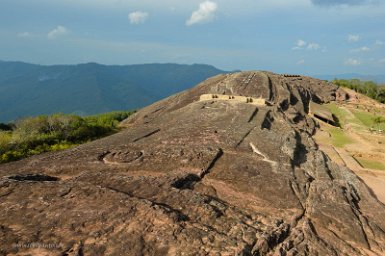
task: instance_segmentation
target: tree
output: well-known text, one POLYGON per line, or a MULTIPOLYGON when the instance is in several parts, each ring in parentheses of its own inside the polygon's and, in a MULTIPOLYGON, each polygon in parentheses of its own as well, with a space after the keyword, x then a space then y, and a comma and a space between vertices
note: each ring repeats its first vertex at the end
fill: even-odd
POLYGON ((363 94, 371 98, 376 99, 377 93, 377 84, 371 81, 366 81, 368 82, 364 82, 362 86, 363 94))
POLYGON ((378 86, 376 98, 379 102, 384 103, 385 103, 385 86, 380 86, 379 88, 378 86))
POLYGON ((385 103, 385 86, 380 86, 374 82, 372 81, 366 81, 364 82, 357 79, 346 80, 342 79, 336 79, 332 82, 338 86, 348 88, 365 95, 382 103, 385 103))

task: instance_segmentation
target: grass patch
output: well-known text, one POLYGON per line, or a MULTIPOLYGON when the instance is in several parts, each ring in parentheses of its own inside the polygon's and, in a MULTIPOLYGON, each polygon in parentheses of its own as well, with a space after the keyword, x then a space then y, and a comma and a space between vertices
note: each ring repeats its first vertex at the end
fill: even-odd
POLYGON ((385 123, 375 124, 374 120, 377 116, 373 114, 367 112, 361 111, 353 111, 354 116, 365 126, 368 128, 373 128, 383 130, 385 130, 385 123))
POLYGON ((352 127, 355 127, 361 130, 364 129, 368 129, 373 128, 379 130, 385 130, 385 122, 380 123, 376 124, 374 120, 379 115, 377 115, 363 111, 350 109, 351 113, 351 114, 345 110, 334 103, 329 103, 324 105, 331 111, 331 113, 337 117, 342 128, 348 124, 353 125, 352 127))
POLYGON ((354 116, 364 125, 367 127, 371 127, 374 123, 373 122, 373 118, 374 120, 375 116, 369 113, 361 111, 353 111, 354 116))
POLYGON ((362 158, 359 158, 357 157, 358 162, 365 168, 379 170, 384 170, 385 172, 385 165, 379 162, 362 158))
POLYGON ((327 103, 329 104, 325 104, 324 106, 329 109, 330 112, 336 117, 337 117, 339 124, 342 127, 344 127, 347 122, 348 124, 348 119, 349 113, 334 103, 327 103))
POLYGON ((331 128, 327 131, 330 133, 332 141, 332 144, 336 147, 342 148, 343 147, 348 144, 350 144, 354 142, 349 136, 347 136, 343 130, 338 128, 331 128))
POLYGON ((344 110, 339 107, 334 103, 330 103, 323 105, 328 108, 335 116, 341 120, 345 120, 346 114, 344 110))

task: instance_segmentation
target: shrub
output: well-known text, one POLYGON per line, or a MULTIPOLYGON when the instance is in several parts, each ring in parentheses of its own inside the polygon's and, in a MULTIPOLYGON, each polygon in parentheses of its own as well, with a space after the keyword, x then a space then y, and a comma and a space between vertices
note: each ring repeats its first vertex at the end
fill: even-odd
POLYGON ((102 137, 118 131, 118 124, 123 120, 129 116, 133 112, 121 111, 119 111, 86 117, 81 117, 73 115, 59 114, 55 114, 48 116, 44 116, 32 117, 20 120, 16 122, 12 132, 0 131, 0 163, 12 161, 33 155, 49 151, 66 149, 72 146, 102 137))

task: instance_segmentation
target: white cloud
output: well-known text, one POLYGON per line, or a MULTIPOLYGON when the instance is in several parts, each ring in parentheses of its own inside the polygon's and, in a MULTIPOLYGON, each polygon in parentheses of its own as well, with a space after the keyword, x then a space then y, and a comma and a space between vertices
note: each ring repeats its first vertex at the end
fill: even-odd
POLYGON ((304 59, 300 59, 297 63, 297 65, 302 65, 306 62, 305 61, 304 59))
POLYGON ((54 29, 52 30, 47 34, 47 38, 51 40, 53 40, 57 38, 65 35, 69 33, 69 30, 63 26, 60 25, 58 26, 54 29))
POLYGON ((381 59, 380 58, 379 63, 385 63, 385 58, 381 59))
POLYGON ((300 38, 297 42, 297 46, 299 47, 303 47, 306 46, 307 43, 303 40, 301 39, 300 38))
POLYGON ((218 6, 215 2, 210 1, 206 1, 201 3, 200 2, 199 9, 193 12, 190 18, 186 21, 186 25, 189 26, 196 24, 200 24, 209 22, 213 20, 215 16, 215 15, 216 10, 217 12, 218 6))
POLYGON ((296 50, 304 49, 302 48, 305 47, 307 44, 307 42, 301 39, 298 39, 296 45, 291 49, 296 50))
POLYGON ((317 43, 308 43, 305 41, 301 39, 298 39, 296 45, 291 49, 294 50, 301 50, 305 49, 310 50, 317 50, 321 49, 321 46, 317 43))
POLYGON ((146 12, 140 11, 137 11, 129 13, 128 18, 131 24, 140 24, 146 22, 147 18, 148 20, 149 14, 146 12))
POLYGON ((18 33, 17 36, 21 38, 26 38, 31 36, 32 35, 28 32, 20 32, 22 33, 18 33))
POLYGON ((351 42, 356 42, 360 40, 360 36, 359 35, 349 34, 348 37, 348 41, 351 42))
POLYGON ((307 47, 308 50, 316 50, 320 49, 320 45, 317 43, 309 43, 307 47))
POLYGON ((351 50, 351 52, 366 52, 370 51, 370 48, 366 46, 365 46, 351 50))
POLYGON ((374 44, 378 46, 380 46, 385 45, 385 42, 384 42, 380 40, 376 40, 374 44))
POLYGON ((350 58, 348 59, 343 63, 346 65, 353 66, 357 66, 361 64, 361 62, 359 60, 350 58))

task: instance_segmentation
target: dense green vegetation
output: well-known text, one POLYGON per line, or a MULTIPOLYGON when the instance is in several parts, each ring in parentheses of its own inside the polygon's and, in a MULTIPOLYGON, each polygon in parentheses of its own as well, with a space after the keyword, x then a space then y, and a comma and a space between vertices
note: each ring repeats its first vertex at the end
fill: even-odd
POLYGON ((379 85, 374 82, 370 81, 361 81, 357 79, 346 80, 344 79, 334 79, 333 83, 339 86, 348 88, 365 95, 382 103, 385 103, 385 85, 379 85))
POLYGON ((166 97, 189 88, 210 77, 226 72, 207 65, 150 64, 136 65, 110 66, 91 63, 76 65, 62 65, 46 66, 15 62, 0 62, 0 122, 8 122, 29 116, 46 115, 57 113, 70 113, 83 116, 125 109, 138 109, 166 97))
POLYGON ((120 111, 85 117, 73 115, 59 114, 26 118, 18 121, 12 124, 0 124, 0 163, 3 163, 16 160, 33 155, 45 152, 64 149, 111 134, 118 131, 118 124, 132 113, 127 111, 120 111))

